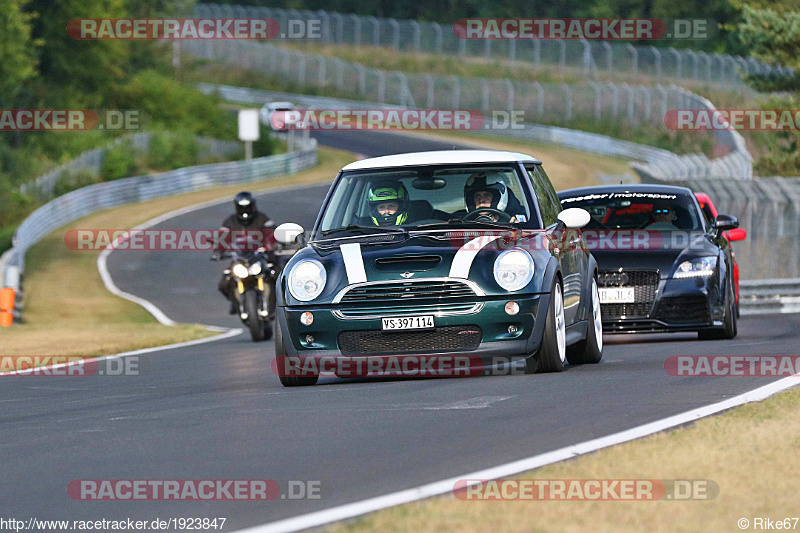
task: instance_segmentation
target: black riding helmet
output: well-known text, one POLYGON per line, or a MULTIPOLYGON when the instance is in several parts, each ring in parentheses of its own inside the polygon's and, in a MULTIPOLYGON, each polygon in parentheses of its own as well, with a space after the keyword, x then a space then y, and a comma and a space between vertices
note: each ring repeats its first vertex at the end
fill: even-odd
POLYGON ((248 225, 251 223, 256 212, 256 202, 253 194, 245 191, 246 192, 241 192, 236 195, 234 201, 234 205, 239 222, 244 225, 248 225))

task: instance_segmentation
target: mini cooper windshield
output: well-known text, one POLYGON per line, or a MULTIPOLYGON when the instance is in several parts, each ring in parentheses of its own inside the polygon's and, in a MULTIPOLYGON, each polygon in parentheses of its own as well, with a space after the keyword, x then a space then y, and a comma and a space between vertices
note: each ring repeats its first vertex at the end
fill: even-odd
POLYGON ((344 172, 336 183, 318 229, 320 235, 325 236, 347 231, 357 231, 361 233, 382 233, 388 231, 458 227, 492 228, 515 227, 538 229, 540 225, 520 182, 520 168, 515 164, 426 166, 380 169, 344 172))

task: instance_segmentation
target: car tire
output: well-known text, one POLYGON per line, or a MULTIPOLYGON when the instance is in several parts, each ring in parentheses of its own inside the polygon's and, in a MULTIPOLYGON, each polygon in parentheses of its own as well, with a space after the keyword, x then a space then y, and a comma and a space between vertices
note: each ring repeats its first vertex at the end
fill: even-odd
POLYGON ((699 331, 698 336, 700 340, 719 340, 732 339, 736 337, 738 333, 738 325, 735 306, 732 295, 728 298, 728 303, 723 322, 723 327, 712 329, 699 331))
POLYGON ((564 307, 562 287, 560 281, 556 281, 551 290, 544 331, 539 348, 536 353, 526 358, 526 373, 562 372, 565 368, 566 354, 566 347, 564 307))
POLYGON ((281 383, 286 387, 307 386, 311 386, 316 384, 319 378, 318 374, 307 376, 286 376, 282 375, 281 368, 286 368, 285 361, 287 354, 281 329, 277 320, 274 320, 275 330, 274 336, 275 340, 275 355, 277 366, 277 372, 281 383))
POLYGON ((567 360, 571 365, 586 364, 595 364, 600 362, 602 358, 603 340, 603 335, 602 320, 599 297, 599 293, 596 279, 593 277, 590 291, 591 299, 589 308, 590 312, 588 319, 587 332, 585 339, 567 348, 566 353, 567 360))

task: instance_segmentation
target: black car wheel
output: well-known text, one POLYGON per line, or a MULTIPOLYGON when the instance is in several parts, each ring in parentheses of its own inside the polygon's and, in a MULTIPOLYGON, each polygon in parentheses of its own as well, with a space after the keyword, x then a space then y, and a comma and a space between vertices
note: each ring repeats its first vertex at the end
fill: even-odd
POLYGON ((565 368, 566 348, 565 321, 563 295, 561 284, 558 280, 551 290, 543 337, 537 352, 526 359, 526 373, 562 372, 565 368))
POLYGON ((288 367, 286 359, 288 358, 281 330, 277 320, 275 320, 275 354, 277 365, 277 369, 280 381, 285 387, 304 386, 311 386, 316 384, 319 378, 318 374, 299 376, 294 376, 284 375, 288 367))
POLYGON ((602 358, 603 338, 602 319, 600 306, 599 293, 596 279, 592 278, 590 310, 587 328, 587 334, 585 339, 567 348, 566 355, 568 362, 573 365, 582 364, 592 364, 599 363, 602 358))

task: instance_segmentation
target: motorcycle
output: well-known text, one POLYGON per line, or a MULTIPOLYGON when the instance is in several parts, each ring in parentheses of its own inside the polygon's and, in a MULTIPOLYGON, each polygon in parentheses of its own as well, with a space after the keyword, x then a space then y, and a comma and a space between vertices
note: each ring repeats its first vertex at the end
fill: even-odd
POLYGON ((241 320, 248 327, 253 341, 261 341, 271 339, 273 332, 272 321, 274 320, 276 304, 275 299, 275 284, 280 270, 270 253, 263 249, 252 252, 228 251, 213 255, 211 260, 216 260, 231 257, 231 267, 224 272, 232 285, 236 286, 234 290, 229 291, 232 302, 237 309, 241 320))

